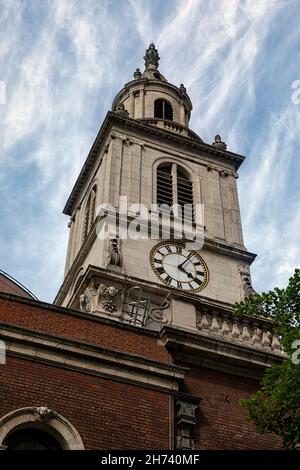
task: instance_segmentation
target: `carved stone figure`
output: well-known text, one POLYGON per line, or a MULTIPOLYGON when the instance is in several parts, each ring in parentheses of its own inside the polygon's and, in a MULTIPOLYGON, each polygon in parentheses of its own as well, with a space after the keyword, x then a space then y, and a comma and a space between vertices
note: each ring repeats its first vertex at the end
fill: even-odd
POLYGON ((121 291, 113 286, 107 286, 103 284, 99 284, 97 288, 95 285, 94 279, 92 279, 89 284, 86 288, 83 294, 80 295, 80 306, 81 310, 87 313, 92 313, 99 312, 103 311, 111 313, 117 311, 116 301, 121 291))
POLYGON ((145 56, 143 57, 145 61, 145 67, 147 68, 151 65, 155 67, 156 68, 158 68, 160 58, 159 56, 158 51, 155 47, 154 43, 151 43, 145 53, 145 56))

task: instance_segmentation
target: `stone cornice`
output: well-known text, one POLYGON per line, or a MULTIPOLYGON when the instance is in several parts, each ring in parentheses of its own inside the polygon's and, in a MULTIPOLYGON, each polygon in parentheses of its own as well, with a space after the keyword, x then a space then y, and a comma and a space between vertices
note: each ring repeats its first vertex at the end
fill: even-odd
POLYGON ((113 125, 115 125, 124 129, 133 131, 142 136, 157 138, 164 142, 175 145, 182 149, 190 151, 194 153, 202 153, 215 158, 219 162, 228 163, 233 166, 236 171, 244 160, 244 156, 225 150, 221 150, 211 145, 199 142, 184 136, 180 136, 166 130, 154 127, 137 120, 125 117, 115 112, 108 112, 94 142, 65 206, 63 213, 71 216, 74 210, 75 204, 82 188, 86 182, 90 172, 105 141, 106 140, 113 125))
MULTIPOLYGON (((103 279, 107 282, 115 283, 128 288, 135 286, 140 286, 146 291, 157 295, 163 298, 171 291, 171 295, 170 299, 174 299, 193 304, 198 312, 218 315, 225 318, 237 319, 234 315, 233 305, 229 303, 206 297, 201 293, 200 295, 196 293, 189 292, 185 292, 175 289, 169 289, 165 286, 152 281, 142 279, 127 275, 121 272, 112 271, 92 265, 89 265, 82 280, 82 284, 88 284, 91 279, 96 278, 103 279)), ((252 317, 241 317, 240 319, 247 322, 251 321, 256 323, 259 328, 268 330, 272 330, 273 323, 271 319, 252 317)), ((118 322, 118 325, 124 325, 121 321, 115 319, 111 321, 118 322)), ((139 331, 145 331, 145 328, 139 328, 139 331)), ((71 304, 73 299, 69 299, 71 304)), ((84 315, 91 316, 85 313, 84 315)))
POLYGON ((84 373, 103 377, 149 388, 158 389, 164 391, 178 391, 180 382, 184 379, 187 369, 170 364, 158 362, 144 357, 112 350, 108 350, 97 346, 30 330, 12 325, 0 323, 0 338, 5 342, 7 354, 24 359, 49 364, 84 373))
POLYGON ((244 248, 231 245, 224 243, 218 242, 214 240, 206 238, 204 242, 204 247, 208 250, 212 251, 228 256, 233 257, 246 262, 250 264, 254 261, 257 255, 253 253, 249 252, 244 248))
POLYGON ((284 360, 285 356, 252 348, 210 336, 205 336, 199 331, 186 330, 172 326, 164 326, 160 332, 160 336, 164 346, 180 356, 181 360, 186 360, 202 366, 226 371, 234 374, 260 378, 266 367, 269 367, 275 363, 280 363, 284 360))

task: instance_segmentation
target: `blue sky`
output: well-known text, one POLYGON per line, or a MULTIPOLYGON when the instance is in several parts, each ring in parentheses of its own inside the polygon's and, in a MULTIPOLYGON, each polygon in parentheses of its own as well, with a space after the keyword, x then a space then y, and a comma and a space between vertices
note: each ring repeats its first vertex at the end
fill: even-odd
POLYGON ((0 97, 0 267, 21 281, 42 300, 52 301, 62 281, 68 234, 68 218, 61 214, 64 204, 104 117, 115 95, 131 77, 136 67, 143 67, 142 57, 149 42, 154 41, 161 55, 160 70, 173 84, 184 83, 193 102, 191 126, 206 142, 211 143, 215 134, 220 133, 231 150, 248 156, 240 171, 239 191, 246 248, 259 254, 252 268, 253 285, 259 291, 285 285, 289 277, 300 264, 300 156, 300 105, 292 101, 292 82, 299 80, 300 0, 213 0, 36 0, 0 0, 0 93, 6 87, 6 102, 0 97))

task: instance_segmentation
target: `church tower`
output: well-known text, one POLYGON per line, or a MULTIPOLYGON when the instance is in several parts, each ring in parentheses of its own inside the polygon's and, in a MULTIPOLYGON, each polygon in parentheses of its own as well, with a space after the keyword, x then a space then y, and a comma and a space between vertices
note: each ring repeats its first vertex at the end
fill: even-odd
MULTIPOLYGON (((245 157, 229 151, 219 135, 210 146, 188 127, 193 105, 183 84, 178 87, 168 82, 158 69, 160 56, 153 42, 145 52, 145 68, 143 74, 138 68, 134 73, 134 79, 126 84, 113 100, 112 111, 108 112, 64 209, 64 213, 70 216, 70 233, 64 281, 55 300, 55 304, 82 310, 88 314, 104 316, 151 329, 158 329, 165 323, 189 329, 201 326, 201 313, 208 308, 231 310, 233 304, 252 291, 249 267, 256 256, 246 250, 243 241, 237 187, 238 170, 245 157), (195 214, 202 208, 201 245, 188 243, 186 231, 176 235, 177 222, 185 218, 189 223, 191 233, 195 234, 195 214), (116 221, 114 230, 104 221, 112 213, 116 221), (132 236, 129 228, 139 227, 132 236), (166 206, 171 208, 168 214, 163 210, 166 206)), ((206 316, 204 321, 213 321, 213 317, 206 316)))
POLYGON ((157 327, 152 320, 154 308, 164 308, 164 313, 156 316, 171 324, 178 323, 183 327, 195 327, 197 320, 196 309, 200 302, 218 307, 231 305, 242 298, 251 288, 249 267, 256 256, 246 250, 243 240, 237 189, 238 169, 245 157, 229 151, 218 135, 212 145, 207 144, 188 127, 193 105, 183 84, 178 87, 168 82, 158 69, 160 57, 153 42, 146 51, 144 73, 136 69, 133 80, 127 83, 113 100, 112 111, 108 112, 64 209, 64 213, 70 216, 70 234, 64 281, 55 300, 56 304, 78 309, 97 315, 104 315, 148 327, 157 327), (164 212, 156 218, 156 227, 147 229, 144 222, 144 234, 139 237, 122 236, 119 229, 112 231, 106 227, 106 235, 103 236, 104 207, 108 204, 116 212, 117 222, 129 225, 138 216, 130 211, 130 207, 146 207, 153 215, 153 207, 176 206, 189 208, 183 213, 194 228, 196 207, 203 207, 203 248, 194 250, 187 247, 185 236, 174 238, 174 228, 179 216, 173 209, 170 214, 170 232, 168 237, 163 236, 164 212), (122 202, 126 201, 129 216, 120 213, 122 202), (140 306, 135 316, 132 306, 135 301, 140 306), (98 236, 102 226, 102 237, 98 236))
POLYGON ((53 449, 179 449, 276 449, 282 444, 272 436, 259 436, 248 422, 239 401, 258 391, 262 374, 270 365, 281 362, 284 356, 269 319, 235 316, 233 304, 252 292, 250 266, 256 255, 247 251, 243 241, 237 189, 237 172, 245 157, 228 150, 219 135, 212 144, 205 143, 189 126, 192 104, 184 85, 174 86, 158 71, 159 55, 153 43, 145 53, 145 70, 135 70, 133 79, 116 96, 94 142, 64 209, 64 213, 70 216, 70 233, 64 280, 53 305, 11 292, 0 293, 1 343, 7 345, 6 363, 0 368, 0 413, 0 449, 53 449))

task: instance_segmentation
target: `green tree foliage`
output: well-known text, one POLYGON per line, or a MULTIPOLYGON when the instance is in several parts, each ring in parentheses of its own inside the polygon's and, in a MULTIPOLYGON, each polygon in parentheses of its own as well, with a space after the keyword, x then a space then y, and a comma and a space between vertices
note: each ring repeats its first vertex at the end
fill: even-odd
POLYGON ((300 447, 300 270, 296 269, 294 274, 289 280, 288 286, 284 289, 276 288, 272 291, 260 294, 253 294, 249 296, 235 306, 235 313, 239 315, 268 318, 274 322, 273 330, 279 337, 284 350, 288 357, 281 364, 275 364, 267 369, 262 380, 262 388, 254 396, 241 401, 241 405, 249 410, 249 419, 254 422, 259 433, 275 433, 283 439, 283 446, 293 449, 300 447))

